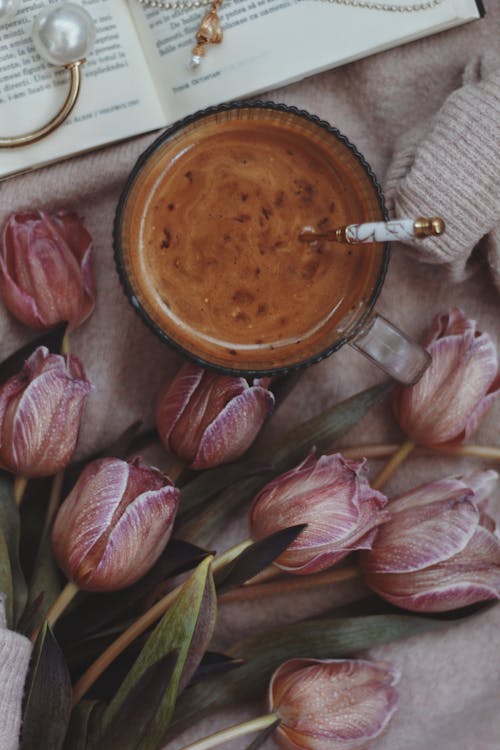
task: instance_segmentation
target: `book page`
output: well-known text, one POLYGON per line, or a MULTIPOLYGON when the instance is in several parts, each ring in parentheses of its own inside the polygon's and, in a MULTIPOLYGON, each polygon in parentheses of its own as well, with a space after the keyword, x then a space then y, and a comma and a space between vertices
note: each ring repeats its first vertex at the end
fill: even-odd
MULTIPOLYGON (((128 0, 131 12, 135 19, 145 52, 163 104, 167 120, 172 121, 206 106, 258 93, 271 88, 429 34, 437 32, 479 17, 475 0, 445 0, 437 7, 416 12, 383 11, 313 0, 224 0, 218 11, 223 31, 223 42, 217 45, 208 45, 200 66, 192 72, 188 68, 196 32, 207 9, 175 10, 142 7, 136 0, 128 0)), ((390 5, 409 5, 418 0, 391 0, 390 5)))
MULTIPOLYGON (((0 148, 0 176, 37 166, 117 140, 160 127, 164 124, 163 115, 136 32, 125 3, 121 0, 79 0, 96 22, 97 32, 95 45, 82 69, 82 89, 75 108, 67 121, 53 133, 37 143, 17 148, 0 148)), ((52 118, 60 108, 69 89, 69 75, 66 70, 49 65, 36 52, 31 39, 31 28, 34 18, 47 4, 47 0, 24 0, 12 21, 0 25, 0 133, 2 137, 22 134, 39 127, 52 118)))

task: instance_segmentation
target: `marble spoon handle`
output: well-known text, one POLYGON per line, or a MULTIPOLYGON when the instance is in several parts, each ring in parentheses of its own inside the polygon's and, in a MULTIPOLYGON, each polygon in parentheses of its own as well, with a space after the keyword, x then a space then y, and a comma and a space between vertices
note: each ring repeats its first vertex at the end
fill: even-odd
POLYGON ((300 235, 300 239, 305 242, 311 242, 322 239, 350 244, 396 241, 403 241, 418 238, 440 235, 444 232, 445 226, 443 219, 436 217, 428 218, 420 217, 416 219, 400 219, 384 222, 372 222, 348 225, 323 232, 317 232, 313 229, 306 228, 300 235))

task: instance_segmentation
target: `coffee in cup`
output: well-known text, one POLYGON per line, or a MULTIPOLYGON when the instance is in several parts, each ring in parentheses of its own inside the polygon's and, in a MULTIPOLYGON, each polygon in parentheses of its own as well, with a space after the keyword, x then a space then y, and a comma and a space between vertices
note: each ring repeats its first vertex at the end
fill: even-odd
POLYGON ((115 224, 115 248, 119 271, 130 299, 150 325, 165 340, 204 365, 230 372, 257 373, 282 371, 309 364, 331 353, 361 330, 369 316, 383 280, 388 258, 387 244, 351 245, 319 241, 305 245, 299 235, 310 226, 324 231, 341 225, 385 219, 383 200, 376 179, 362 156, 338 131, 306 113, 282 105, 255 103, 226 105, 199 113, 168 129, 139 160, 122 195, 115 224))

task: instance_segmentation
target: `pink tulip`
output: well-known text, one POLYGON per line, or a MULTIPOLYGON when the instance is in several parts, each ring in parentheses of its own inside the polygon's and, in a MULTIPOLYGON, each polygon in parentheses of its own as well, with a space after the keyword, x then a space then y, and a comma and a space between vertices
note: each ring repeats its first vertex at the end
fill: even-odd
POLYGON ((78 216, 68 211, 61 211, 53 215, 38 211, 11 214, 5 226, 0 254, 0 294, 8 310, 19 320, 32 328, 45 329, 66 321, 70 330, 75 329, 90 315, 94 307, 95 293, 91 265, 91 251, 92 239, 78 216))
POLYGON ((81 589, 91 591, 111 591, 129 586, 142 577, 158 559, 170 537, 181 492, 172 485, 167 476, 137 459, 128 462, 115 458, 105 458, 92 461, 85 467, 73 489, 60 508, 54 525, 52 539, 54 554, 59 565, 69 579, 81 589))
POLYGON ((221 375, 186 362, 181 368, 173 380, 166 388, 160 397, 156 415, 158 432, 166 449, 193 469, 205 469, 234 460, 242 455, 251 445, 274 406, 274 395, 257 381, 250 387, 245 379, 221 375))
POLYGON ((424 344, 432 357, 432 362, 420 380, 411 387, 398 387, 394 393, 393 407, 397 420, 411 441, 420 445, 438 445, 459 443, 467 439, 476 429, 482 417, 492 404, 500 391, 500 378, 497 352, 490 335, 476 331, 476 322, 465 318, 460 310, 454 309, 449 314, 435 317, 424 344))
POLYGON ((500 598, 500 540, 495 533, 495 524, 483 509, 484 500, 490 493, 499 476, 493 471, 485 471, 461 479, 451 477, 425 484, 390 502, 391 519, 380 528, 371 550, 361 554, 361 565, 365 580, 369 586, 385 599, 402 608, 419 612, 438 612, 452 610, 484 600, 500 598))
POLYGON ((0 388, 0 464, 8 470, 24 477, 47 476, 57 473, 68 464, 76 446, 83 410, 92 386, 86 378, 81 362, 74 356, 63 356, 49 353, 48 348, 40 347, 27 360, 21 372, 7 380, 0 388))
POLYGON ((254 499, 249 514, 250 531, 252 538, 258 540, 280 530, 297 524, 306 523, 307 527, 274 563, 282 569, 295 574, 306 574, 318 572, 333 565, 353 550, 368 549, 372 546, 378 526, 389 518, 388 512, 383 509, 388 499, 379 492, 371 488, 363 473, 364 461, 348 461, 340 454, 321 456, 318 460, 312 452, 301 464, 267 484, 254 499))
POLYGON ((373 740, 385 731, 397 707, 398 696, 394 687, 400 676, 391 664, 384 662, 373 662, 357 659, 322 660, 308 659, 294 659, 284 663, 275 671, 270 682, 268 702, 271 710, 282 720, 272 737, 283 750, 362 750, 373 740))

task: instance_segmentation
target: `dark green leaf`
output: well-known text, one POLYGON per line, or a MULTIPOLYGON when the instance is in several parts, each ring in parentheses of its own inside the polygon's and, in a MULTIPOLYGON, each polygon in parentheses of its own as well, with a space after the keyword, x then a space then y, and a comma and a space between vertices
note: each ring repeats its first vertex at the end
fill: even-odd
POLYGON ((198 512, 195 518, 180 524, 176 534, 183 539, 202 545, 209 544, 220 529, 224 527, 225 523, 234 516, 236 510, 250 501, 256 493, 270 479, 261 475, 255 475, 240 480, 224 490, 205 507, 198 512))
POLYGON ((280 724, 281 721, 278 717, 277 720, 265 729, 247 746, 246 750, 258 750, 264 743, 274 732, 280 724))
POLYGON ((99 722, 99 718, 104 706, 98 701, 83 700, 79 702, 73 711, 69 727, 64 744, 64 750, 90 750, 93 746, 93 739, 99 722))
POLYGON ((8 379, 19 372, 22 368, 27 358, 40 346, 44 346, 54 353, 60 353, 61 346, 64 336, 66 326, 63 324, 56 327, 25 345, 16 351, 6 359, 0 363, 0 385, 8 379))
POLYGON ((172 651, 148 667, 134 685, 97 742, 92 750, 136 750, 149 732, 149 728, 154 718, 174 673, 178 658, 178 651, 172 651))
POLYGON ((241 667, 221 676, 198 683, 179 698, 169 732, 169 736, 179 733, 206 714, 233 706, 241 701, 258 698, 265 693, 269 679, 276 668, 285 661, 292 658, 345 658, 376 646, 433 629, 443 628, 445 624, 429 618, 406 615, 383 615, 354 618, 332 618, 306 621, 272 629, 240 642, 227 651, 230 656, 246 659, 241 667))
POLYGON ((55 750, 62 748, 70 719, 72 690, 68 670, 62 653, 49 627, 45 623, 41 629, 36 642, 28 677, 22 727, 21 750, 38 750, 44 748, 55 750))
POLYGON ((33 574, 30 582, 29 593, 29 603, 32 604, 37 601, 41 602, 36 612, 33 624, 35 628, 39 626, 45 617, 51 605, 54 603, 61 591, 61 574, 53 556, 50 532, 46 532, 42 537, 34 565, 33 574))
POLYGON ((189 681, 201 660, 211 638, 215 624, 216 602, 215 589, 211 572, 211 558, 205 558, 183 585, 179 594, 148 639, 139 657, 104 714, 103 728, 106 729, 137 682, 148 668, 173 650, 178 650, 179 656, 173 675, 146 738, 141 743, 140 750, 154 750, 162 739, 170 722, 178 694, 189 681))
POLYGON ((83 607, 78 607, 61 622, 57 632, 61 643, 72 642, 101 631, 125 616, 129 617, 138 603, 149 597, 153 598, 155 588, 169 578, 192 568, 209 554, 206 550, 184 541, 172 538, 157 562, 146 575, 135 584, 120 591, 103 593, 89 593, 85 598, 83 607))
POLYGON ((345 400, 330 407, 317 416, 307 421, 293 429, 280 439, 271 451, 270 461, 278 472, 287 470, 306 457, 311 448, 316 447, 319 452, 329 449, 333 443, 346 433, 379 401, 385 396, 393 386, 392 380, 360 392, 345 400))
POLYGON ((3 602, 7 624, 10 629, 13 625, 13 592, 12 575, 8 547, 3 533, 0 529, 0 596, 3 602))
POLYGON ((266 475, 269 471, 269 467, 262 464, 240 460, 227 465, 217 467, 200 472, 197 476, 182 487, 178 519, 190 516, 214 496, 237 481, 255 475, 266 475))
POLYGON ((236 659, 220 653, 212 652, 206 652, 203 657, 201 662, 192 678, 191 684, 218 674, 222 674, 226 672, 239 667, 243 663, 243 659, 236 659))
POLYGON ((269 536, 254 543, 245 549, 227 565, 220 569, 215 576, 215 584, 219 595, 231 588, 239 586, 256 575, 273 562, 298 536, 306 528, 307 524, 301 524, 283 529, 269 536))
MULTIPOLYGON (((20 516, 14 500, 13 491, 13 478, 5 472, 0 472, 0 530, 3 534, 8 552, 12 585, 12 595, 10 600, 11 614, 11 625, 17 623, 25 607, 27 599, 27 587, 20 563, 19 554, 20 532, 20 516)), ((0 584, 0 591, 6 591, 0 584)))

